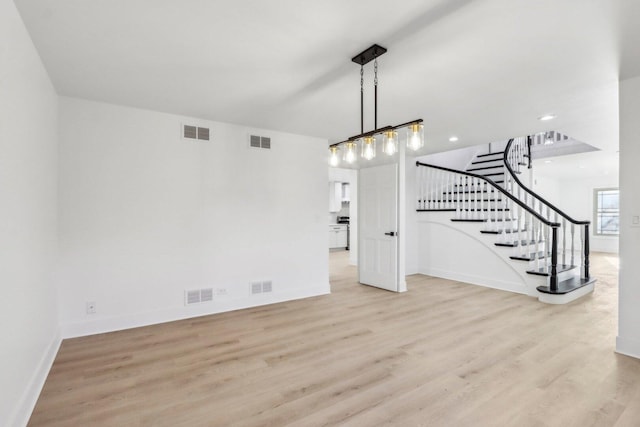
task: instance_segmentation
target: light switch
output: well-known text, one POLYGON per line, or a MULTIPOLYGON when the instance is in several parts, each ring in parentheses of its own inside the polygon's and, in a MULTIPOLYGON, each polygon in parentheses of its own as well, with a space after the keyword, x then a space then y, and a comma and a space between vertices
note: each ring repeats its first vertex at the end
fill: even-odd
POLYGON ((632 225, 640 225, 640 217, 639 215, 636 215, 632 216, 632 225))

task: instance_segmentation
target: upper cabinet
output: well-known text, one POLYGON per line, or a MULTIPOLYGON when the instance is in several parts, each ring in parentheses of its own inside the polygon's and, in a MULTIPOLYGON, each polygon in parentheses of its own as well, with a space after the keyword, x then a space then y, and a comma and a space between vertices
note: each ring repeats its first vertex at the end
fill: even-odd
POLYGON ((336 213, 334 212, 339 212, 342 207, 343 191, 343 187, 341 182, 331 181, 329 184, 329 212, 336 213))
POLYGON ((350 184, 345 182, 343 182, 341 188, 341 198, 342 202, 350 202, 350 184))

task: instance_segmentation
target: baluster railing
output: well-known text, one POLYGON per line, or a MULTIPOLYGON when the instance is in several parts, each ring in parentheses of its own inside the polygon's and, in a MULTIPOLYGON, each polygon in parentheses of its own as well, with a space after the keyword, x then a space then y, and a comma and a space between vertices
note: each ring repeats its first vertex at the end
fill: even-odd
MULTIPOLYGON (((505 166, 505 188, 519 200, 524 201, 536 214, 547 222, 558 224, 558 227, 552 227, 541 234, 540 226, 537 221, 531 225, 531 232, 536 242, 536 258, 540 255, 538 250, 539 240, 543 239, 545 265, 549 270, 551 278, 550 283, 551 290, 557 289, 557 263, 560 257, 563 266, 567 264, 567 252, 569 252, 570 265, 575 266, 576 254, 579 259, 580 276, 584 279, 589 279, 589 229, 590 221, 578 221, 572 218, 523 184, 517 176, 516 171, 520 172, 522 163, 528 164, 528 168, 532 168, 531 137, 522 137, 509 140, 503 158, 505 166), (575 227, 579 226, 578 254, 575 246, 576 242, 575 227)), ((538 260, 536 259, 536 265, 538 268, 538 260)))

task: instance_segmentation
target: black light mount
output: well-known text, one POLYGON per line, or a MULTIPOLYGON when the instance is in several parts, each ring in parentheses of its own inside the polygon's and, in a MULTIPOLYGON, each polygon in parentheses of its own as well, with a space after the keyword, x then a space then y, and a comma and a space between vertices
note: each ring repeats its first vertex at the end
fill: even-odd
POLYGON ((387 49, 377 44, 375 44, 360 53, 352 58, 352 62, 354 62, 362 66, 363 66, 373 60, 387 52, 387 49))

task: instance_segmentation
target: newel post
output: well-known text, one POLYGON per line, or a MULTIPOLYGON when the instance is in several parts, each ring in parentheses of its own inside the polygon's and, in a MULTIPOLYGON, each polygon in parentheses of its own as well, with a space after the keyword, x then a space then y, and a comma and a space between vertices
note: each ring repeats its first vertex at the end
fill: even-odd
POLYGON ((549 282, 550 291, 554 292, 558 290, 558 275, 557 271, 558 253, 558 244, 557 237, 558 231, 556 226, 552 226, 552 242, 551 261, 550 284, 549 282))
POLYGON ((585 224, 585 231, 584 254, 584 266, 583 277, 584 279, 588 279, 590 278, 589 267, 589 254, 590 250, 589 243, 590 236, 589 229, 589 224, 585 224))

